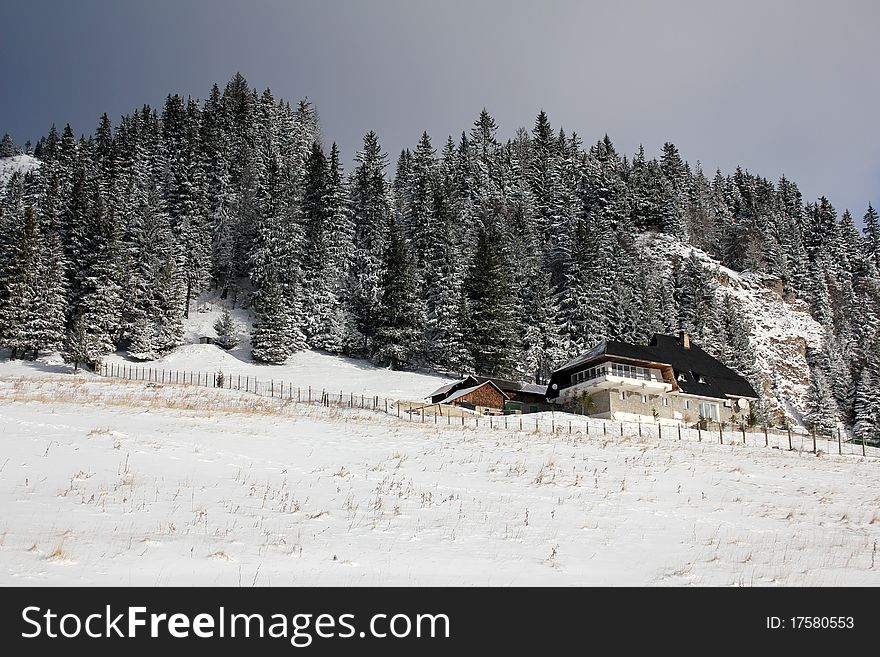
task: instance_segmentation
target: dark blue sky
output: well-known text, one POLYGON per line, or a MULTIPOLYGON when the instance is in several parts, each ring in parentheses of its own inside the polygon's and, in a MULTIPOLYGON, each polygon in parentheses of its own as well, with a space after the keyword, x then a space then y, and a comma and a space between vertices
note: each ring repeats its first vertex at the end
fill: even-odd
POLYGON ((239 69, 253 85, 294 101, 307 96, 319 106, 325 139, 339 142, 348 167, 364 132, 375 128, 393 163, 400 148, 413 145, 425 128, 439 147, 447 135, 468 129, 483 105, 497 118, 504 138, 521 126, 531 127, 538 110, 545 108, 554 126, 577 131, 588 144, 607 132, 623 152, 632 153, 641 142, 654 155, 665 140, 674 141, 689 161, 701 160, 706 171, 731 171, 738 163, 773 180, 783 173, 799 183, 807 199, 826 194, 840 211, 847 206, 860 218, 869 200, 880 206, 880 3, 873 0, 824 2, 804 0, 544 2, 423 0, 306 1, 150 0, 146 2, 13 0, 0 4, 0 59, 4 70, 0 109, 0 132, 10 132, 19 145, 69 121, 76 132, 91 132, 104 110, 114 119, 146 102, 159 107, 169 91, 204 98, 215 80, 223 84, 239 69))

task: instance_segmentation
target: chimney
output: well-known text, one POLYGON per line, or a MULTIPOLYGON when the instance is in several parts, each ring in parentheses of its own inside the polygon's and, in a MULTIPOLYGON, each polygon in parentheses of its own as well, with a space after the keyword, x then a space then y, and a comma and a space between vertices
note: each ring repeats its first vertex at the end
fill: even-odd
POLYGON ((682 345, 685 349, 690 349, 691 344, 689 334, 685 331, 679 331, 679 340, 682 345))

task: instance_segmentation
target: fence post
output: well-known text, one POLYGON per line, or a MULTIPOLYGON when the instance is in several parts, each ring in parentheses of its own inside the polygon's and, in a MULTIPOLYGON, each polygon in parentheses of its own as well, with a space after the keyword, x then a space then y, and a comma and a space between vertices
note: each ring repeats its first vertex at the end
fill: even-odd
POLYGON ((746 445, 746 436, 745 425, 743 425, 742 428, 743 441, 743 445, 746 445))
POLYGON ((787 430, 788 435, 789 451, 793 451, 792 440, 791 431, 789 427, 787 430))
POLYGON ((603 436, 607 435, 607 424, 604 419, 603 421, 602 419, 603 435, 603 436))
POLYGON ((642 425, 640 419, 638 422, 638 434, 641 439, 642 436, 642 425))
POLYGON ((864 436, 862 436, 861 441, 862 452, 862 456, 865 457, 866 455, 866 449, 865 447, 866 441, 864 436))
POLYGON ((723 423, 719 423, 719 428, 720 444, 723 444, 723 423))
POLYGON ((698 442, 701 442, 702 438, 701 437, 701 428, 699 424, 698 424, 697 428, 698 432, 698 442))
POLYGON ((814 455, 817 451, 816 444, 816 434, 815 429, 812 433, 813 449, 813 451, 814 455))
POLYGON ((681 426, 679 423, 677 427, 678 439, 679 441, 682 440, 681 431, 681 426))
POLYGON ((768 429, 766 425, 764 427, 765 443, 765 447, 768 447, 769 445, 768 429))
POLYGON ((658 421, 657 425, 658 427, 658 440, 662 440, 662 432, 661 425, 658 421))
POLYGON ((837 434, 839 450, 839 454, 843 455, 842 454, 842 448, 841 433, 839 425, 837 428, 837 434))

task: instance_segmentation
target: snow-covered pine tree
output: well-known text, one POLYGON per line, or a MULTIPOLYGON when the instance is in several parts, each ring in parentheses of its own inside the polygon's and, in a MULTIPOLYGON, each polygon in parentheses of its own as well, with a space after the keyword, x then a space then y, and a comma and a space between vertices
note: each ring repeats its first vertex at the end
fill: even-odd
POLYGON ((880 367, 876 355, 872 354, 872 358, 863 367, 855 389, 853 435, 860 443, 865 444, 871 443, 876 444, 880 443, 880 367))
MULTIPOLYGON (((357 355, 371 352, 370 341, 375 334, 380 318, 381 299, 382 261, 388 239, 387 232, 391 210, 387 182, 384 175, 387 158, 381 149, 376 133, 370 131, 364 138, 364 146, 357 156, 358 167, 354 170, 350 186, 351 198, 351 214, 354 227, 354 251, 349 273, 349 306, 356 335, 363 341, 358 345, 350 344, 349 348, 357 355)), ((353 338, 351 330, 348 335, 353 338)))
POLYGON ((251 337, 252 357, 259 362, 281 364, 296 351, 305 348, 305 339, 291 314, 287 300, 274 270, 269 268, 265 272, 261 282, 261 288, 254 302, 255 320, 251 337))
POLYGON ((342 305, 338 297, 338 272, 330 258, 330 250, 333 206, 330 198, 331 184, 327 161, 320 144, 314 142, 312 152, 306 164, 301 214, 304 230, 304 246, 302 258, 303 314, 303 330, 310 346, 336 353, 341 352, 344 344, 344 319, 342 305))
POLYGON ((62 344, 65 319, 65 295, 60 247, 56 240, 44 234, 40 227, 36 212, 29 205, 24 211, 19 225, 15 227, 15 238, 8 270, 3 282, 3 297, 0 306, 0 344, 10 349, 11 358, 30 356, 35 360, 41 350, 59 348, 62 344))
POLYGON ((423 356, 423 341, 424 311, 418 289, 416 264, 409 251, 401 229, 392 216, 389 221, 387 246, 384 253, 381 284, 382 294, 378 321, 374 337, 372 358, 379 363, 388 365, 395 370, 415 365, 423 356))
POLYGON ((467 296, 468 323, 465 334, 465 340, 477 374, 501 376, 511 376, 515 367, 513 358, 516 341, 515 315, 510 287, 510 276, 497 235, 489 233, 484 227, 478 233, 475 255, 463 285, 467 296))
POLYGON ((239 336, 236 324, 228 308, 224 308, 220 316, 214 324, 213 327, 217 335, 215 343, 222 348, 226 350, 232 349, 238 345, 239 341, 239 336))
POLYGON ((818 435, 829 436, 833 435, 837 426, 838 418, 838 408, 832 390, 825 373, 819 367, 813 367, 811 373, 811 379, 807 394, 805 419, 809 428, 818 435))
POLYGON ((7 133, 5 133, 0 141, 0 158, 12 157, 18 154, 18 152, 13 142, 11 136, 7 133))
POLYGON ((863 219, 864 225, 865 242, 866 256, 873 262, 875 269, 880 270, 880 223, 878 223, 878 213, 870 203, 863 219))

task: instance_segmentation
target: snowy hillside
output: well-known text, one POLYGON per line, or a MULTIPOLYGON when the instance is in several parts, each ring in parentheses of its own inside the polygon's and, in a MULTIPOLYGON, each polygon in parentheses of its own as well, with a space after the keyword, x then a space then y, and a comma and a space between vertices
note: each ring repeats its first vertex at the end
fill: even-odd
MULTIPOLYGON (((215 295, 205 294, 191 309, 189 318, 184 321, 184 345, 159 359, 137 365, 162 369, 208 372, 222 371, 225 375, 255 377, 261 380, 285 381, 297 386, 338 389, 357 394, 386 396, 397 399, 419 400, 452 379, 431 373, 395 371, 377 366, 367 361, 337 356, 317 351, 298 351, 282 365, 263 365, 252 361, 249 336, 254 318, 249 310, 235 309, 232 313, 240 340, 239 345, 228 351, 211 344, 198 344, 201 337, 216 337, 214 326, 227 304, 216 299, 215 295)), ((119 355, 114 354, 103 359, 107 364, 132 363, 119 355)))
POLYGON ((365 412, 279 404, 234 391, 112 382, 105 379, 67 376, 50 380, 0 378, 0 585, 588 585, 880 585, 880 572, 874 566, 880 523, 876 461, 729 445, 642 441, 635 437, 567 436, 413 425, 365 412))
POLYGON ((25 173, 40 167, 40 161, 33 157, 28 155, 19 155, 11 157, 0 158, 0 188, 4 187, 13 174, 17 172, 25 173))
POLYGON ((728 293, 742 303, 745 317, 751 328, 751 341, 754 348, 763 385, 763 395, 771 402, 771 410, 782 412, 797 425, 802 425, 806 404, 805 398, 810 378, 806 355, 807 347, 818 349, 822 344, 822 327, 811 317, 807 304, 799 299, 783 299, 781 281, 771 276, 746 272, 740 273, 723 266, 703 251, 682 244, 669 236, 657 233, 647 233, 642 238, 642 245, 655 254, 662 254, 661 263, 670 270, 673 258, 694 255, 717 277, 719 298, 728 293))

